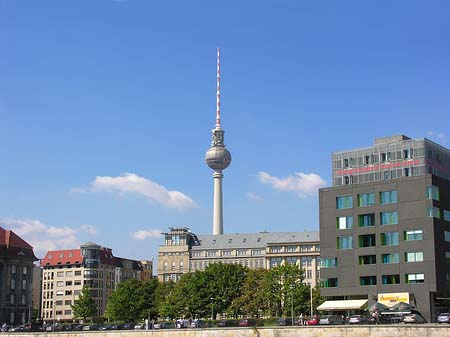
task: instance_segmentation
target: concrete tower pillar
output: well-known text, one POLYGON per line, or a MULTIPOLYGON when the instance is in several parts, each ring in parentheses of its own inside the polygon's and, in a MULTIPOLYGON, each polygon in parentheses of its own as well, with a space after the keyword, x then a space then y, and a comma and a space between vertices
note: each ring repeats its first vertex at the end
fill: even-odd
POLYGON ((220 172, 213 172, 214 184, 214 198, 213 221, 213 235, 219 235, 223 234, 223 212, 222 189, 222 184, 223 174, 220 172))

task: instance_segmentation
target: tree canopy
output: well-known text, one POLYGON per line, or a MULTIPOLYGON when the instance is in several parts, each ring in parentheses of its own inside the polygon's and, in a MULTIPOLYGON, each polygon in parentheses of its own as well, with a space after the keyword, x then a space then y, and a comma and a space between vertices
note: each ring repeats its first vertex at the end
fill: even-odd
POLYGON ((73 306, 72 304, 73 316, 76 318, 80 318, 85 319, 89 317, 93 318, 92 317, 96 316, 97 311, 97 307, 95 302, 91 295, 90 290, 87 285, 84 285, 80 294, 77 300, 75 300, 73 306))

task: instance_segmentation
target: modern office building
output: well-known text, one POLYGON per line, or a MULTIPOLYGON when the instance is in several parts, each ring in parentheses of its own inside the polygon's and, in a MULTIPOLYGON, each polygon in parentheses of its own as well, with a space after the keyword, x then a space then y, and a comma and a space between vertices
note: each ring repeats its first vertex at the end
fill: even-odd
POLYGON ((111 249, 90 242, 82 245, 78 249, 49 251, 41 262, 43 273, 42 305, 41 312, 42 318, 46 321, 66 321, 74 319, 71 306, 77 299, 84 285, 88 286, 97 307, 97 316, 104 315, 108 298, 116 288, 119 283, 131 279, 141 280, 143 268, 140 261, 116 257, 113 254, 111 249))
POLYGON ((32 303, 33 262, 37 260, 34 254, 33 247, 26 242, 12 231, 0 227, 0 322, 11 324, 20 324, 31 321, 32 303))
POLYGON ((213 263, 238 264, 253 269, 262 268, 269 269, 282 264, 294 264, 305 270, 305 277, 304 282, 315 286, 319 277, 318 259, 320 254, 319 236, 318 232, 266 232, 243 234, 197 235, 193 233, 187 228, 170 228, 169 233, 164 233, 165 239, 164 245, 160 246, 158 257, 158 277, 160 281, 176 281, 185 273, 206 269, 208 265, 213 263))
POLYGON ((333 187, 321 189, 319 193, 320 211, 321 274, 322 289, 321 293, 329 299, 367 299, 369 306, 381 298, 391 298, 394 304, 396 298, 405 298, 419 310, 429 322, 434 320, 437 313, 447 306, 445 299, 450 297, 450 151, 427 139, 411 139, 403 135, 376 139, 374 146, 333 153, 332 166, 333 187))

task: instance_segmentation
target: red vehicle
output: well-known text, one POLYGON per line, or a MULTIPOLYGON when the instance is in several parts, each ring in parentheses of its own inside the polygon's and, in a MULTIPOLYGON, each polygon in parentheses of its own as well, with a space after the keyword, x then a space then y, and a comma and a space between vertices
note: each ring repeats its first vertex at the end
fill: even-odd
POLYGON ((319 323, 320 317, 318 316, 315 316, 311 317, 311 318, 307 320, 307 324, 308 326, 311 325, 318 325, 319 323))

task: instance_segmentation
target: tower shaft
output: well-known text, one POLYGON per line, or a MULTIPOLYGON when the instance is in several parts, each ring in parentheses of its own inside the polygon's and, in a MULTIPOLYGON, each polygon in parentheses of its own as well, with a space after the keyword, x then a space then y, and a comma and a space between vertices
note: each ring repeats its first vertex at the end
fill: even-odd
POLYGON ((213 176, 214 180, 214 198, 213 221, 213 235, 219 235, 223 234, 223 214, 222 191, 222 184, 223 174, 219 172, 214 172, 213 176))

